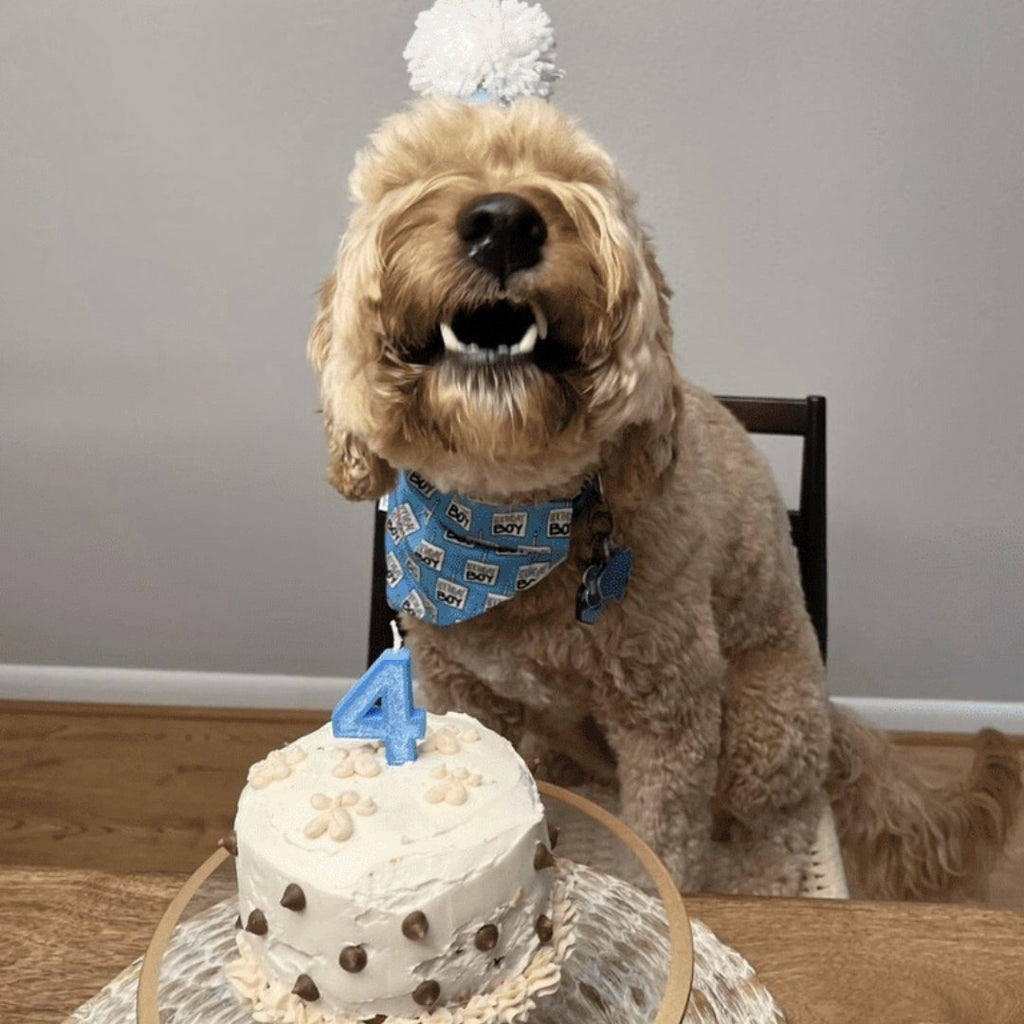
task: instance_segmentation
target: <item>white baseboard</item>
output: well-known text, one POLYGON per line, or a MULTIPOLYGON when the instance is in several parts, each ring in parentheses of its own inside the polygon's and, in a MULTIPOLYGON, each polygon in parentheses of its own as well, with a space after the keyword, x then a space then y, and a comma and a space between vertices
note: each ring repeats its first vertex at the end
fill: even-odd
POLYGON ((847 708, 878 728, 894 731, 947 733, 973 733, 985 727, 996 728, 1009 735, 1024 736, 1024 702, 1010 702, 932 699, 895 698, 833 697, 835 703, 847 708))
POLYGON ((141 705, 323 710, 327 716, 342 696, 356 680, 344 677, 316 677, 131 669, 0 664, 0 699, 17 700, 136 704, 141 705))
MULTIPOLYGON (((19 700, 140 704, 145 705, 321 710, 327 715, 355 681, 347 677, 316 677, 103 668, 0 664, 0 700, 19 700)), ((983 727, 994 727, 1012 735, 1024 735, 1024 702, 1008 702, 847 697, 835 697, 835 702, 850 709, 875 726, 886 730, 949 733, 972 733, 983 727)))

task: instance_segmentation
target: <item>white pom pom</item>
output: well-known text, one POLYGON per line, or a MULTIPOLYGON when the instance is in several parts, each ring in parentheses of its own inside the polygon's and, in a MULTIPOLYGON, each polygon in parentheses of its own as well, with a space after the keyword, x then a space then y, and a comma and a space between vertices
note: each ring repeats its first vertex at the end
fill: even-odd
POLYGON ((555 36, 548 17, 539 5, 531 5, 520 0, 437 0, 432 8, 417 15, 415 30, 403 54, 408 64, 412 89, 424 95, 448 95, 464 99, 485 98, 507 103, 523 95, 549 96, 554 82, 563 75, 555 63, 555 36))

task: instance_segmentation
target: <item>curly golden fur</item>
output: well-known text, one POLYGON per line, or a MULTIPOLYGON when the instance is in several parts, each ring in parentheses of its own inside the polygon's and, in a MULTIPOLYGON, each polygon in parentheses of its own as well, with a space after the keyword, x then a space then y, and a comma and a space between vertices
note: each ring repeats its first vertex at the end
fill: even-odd
POLYGON ((544 101, 523 99, 508 107, 427 99, 385 122, 359 157, 350 182, 355 206, 310 337, 310 356, 320 376, 333 484, 346 498, 371 499, 391 489, 397 469, 416 470, 439 488, 501 505, 569 497, 597 473, 614 516, 616 541, 634 549, 635 571, 625 601, 611 603, 595 627, 575 621, 575 597, 591 538, 575 527, 570 558, 530 590, 476 618, 443 628, 404 617, 418 675, 435 711, 458 707, 499 730, 550 769, 618 782, 623 816, 654 846, 684 888, 794 894, 799 890, 819 817, 831 797, 849 841, 877 850, 906 825, 901 865, 885 869, 901 893, 934 895, 986 867, 1010 816, 1014 774, 980 771, 974 790, 987 790, 995 832, 972 845, 961 835, 970 822, 927 823, 931 804, 903 800, 890 822, 884 789, 892 761, 882 739, 860 726, 837 725, 826 696, 823 665, 804 603, 786 513, 767 466, 737 421, 709 395, 680 378, 673 365, 667 287, 637 217, 635 199, 608 155, 567 117, 544 101), (521 197, 542 217, 546 232, 539 260, 498 275, 470 259, 455 224, 468 203, 494 193, 521 197), (473 362, 451 356, 440 342, 439 324, 495 303, 539 311, 549 327, 533 358, 473 362), (878 779, 869 803, 859 799, 869 778, 878 779), (928 859, 929 844, 947 851, 928 859))

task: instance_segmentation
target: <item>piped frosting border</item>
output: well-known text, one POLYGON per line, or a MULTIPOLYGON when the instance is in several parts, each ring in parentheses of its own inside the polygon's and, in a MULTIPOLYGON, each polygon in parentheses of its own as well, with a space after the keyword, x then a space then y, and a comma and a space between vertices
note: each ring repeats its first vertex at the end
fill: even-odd
MULTIPOLYGON (((417 1016, 387 1016, 388 1024, 512 1024, 535 1007, 537 999, 554 993, 561 983, 562 971, 576 941, 576 910, 573 900, 573 879, 556 864, 556 877, 552 894, 552 940, 538 949, 520 975, 505 980, 491 991, 475 995, 465 1005, 442 1007, 417 1016)), ((225 971, 234 990, 251 1010, 254 1020, 262 1024, 361 1024, 366 1019, 326 1014, 296 996, 284 982, 268 977, 258 959, 239 935, 235 940, 241 956, 227 965, 225 971)))

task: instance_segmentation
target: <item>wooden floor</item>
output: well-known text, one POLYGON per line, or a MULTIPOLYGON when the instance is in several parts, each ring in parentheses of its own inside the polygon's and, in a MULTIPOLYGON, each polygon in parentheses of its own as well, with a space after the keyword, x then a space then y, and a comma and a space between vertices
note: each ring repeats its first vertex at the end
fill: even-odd
MULTIPOLYGON (((192 871, 213 850, 219 837, 228 832, 248 766, 270 750, 313 729, 326 719, 323 713, 117 707, 0 701, 0 864, 88 868, 127 873, 192 871)), ((971 758, 970 748, 962 737, 908 735, 896 737, 905 753, 929 780, 939 783, 962 777, 971 758)), ((994 877, 988 905, 1024 911, 1024 819, 1018 824, 1008 855, 994 877)))

